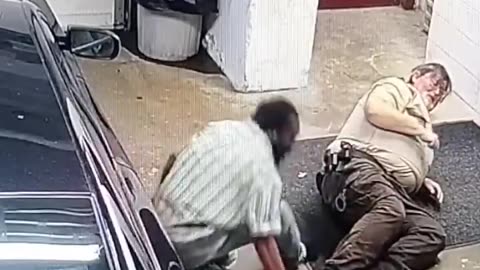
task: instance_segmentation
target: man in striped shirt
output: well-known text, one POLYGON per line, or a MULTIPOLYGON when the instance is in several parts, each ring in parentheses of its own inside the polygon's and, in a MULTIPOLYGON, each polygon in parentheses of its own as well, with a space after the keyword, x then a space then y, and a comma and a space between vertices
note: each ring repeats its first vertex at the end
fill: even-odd
POLYGON ((178 155, 156 191, 153 199, 155 207, 187 270, 194 269, 227 269, 234 250, 248 244, 253 243, 266 270, 296 269, 300 266, 309 267, 304 261, 306 251, 300 240, 300 234, 293 214, 287 203, 281 199, 282 183, 278 170, 279 163, 290 150, 299 131, 298 113, 291 103, 283 99, 275 99, 260 104, 251 119, 243 121, 222 121, 210 123, 206 128, 194 136, 191 141, 178 155))

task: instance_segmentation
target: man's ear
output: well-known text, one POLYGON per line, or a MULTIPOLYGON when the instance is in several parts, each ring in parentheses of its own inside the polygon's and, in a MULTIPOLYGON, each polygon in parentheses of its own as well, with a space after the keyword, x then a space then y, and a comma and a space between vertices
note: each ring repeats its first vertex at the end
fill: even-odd
POLYGON ((411 80, 413 84, 417 79, 421 77, 421 75, 419 71, 415 71, 411 76, 411 80))

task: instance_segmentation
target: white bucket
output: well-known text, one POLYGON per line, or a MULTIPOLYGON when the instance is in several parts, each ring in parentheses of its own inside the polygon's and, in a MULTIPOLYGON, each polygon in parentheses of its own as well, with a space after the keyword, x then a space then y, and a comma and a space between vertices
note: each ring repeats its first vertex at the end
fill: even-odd
POLYGON ((156 11, 147 9, 141 5, 137 5, 137 24, 138 46, 139 51, 149 58, 165 61, 182 61, 198 53, 200 43, 202 23, 202 16, 182 13, 169 10, 161 11, 156 11))

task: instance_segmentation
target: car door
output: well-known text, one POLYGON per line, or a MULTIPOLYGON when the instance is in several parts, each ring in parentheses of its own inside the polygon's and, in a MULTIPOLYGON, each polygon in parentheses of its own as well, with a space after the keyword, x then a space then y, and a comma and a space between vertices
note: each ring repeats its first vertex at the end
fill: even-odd
POLYGON ((106 152, 101 146, 101 139, 92 131, 94 128, 88 120, 88 117, 69 92, 74 85, 70 84, 71 80, 65 72, 63 63, 62 55, 48 26, 41 13, 33 9, 28 9, 27 12, 31 12, 32 24, 39 46, 44 54, 45 61, 48 67, 52 82, 56 87, 60 103, 63 103, 63 110, 68 120, 76 119, 76 124, 83 128, 74 130, 77 138, 82 145, 82 150, 94 161, 88 162, 92 170, 96 172, 99 180, 102 174, 105 178, 100 182, 108 187, 113 197, 119 214, 118 220, 122 226, 122 232, 125 236, 132 252, 140 263, 142 269, 158 269, 155 265, 152 255, 142 240, 148 237, 141 237, 142 231, 138 229, 138 225, 135 214, 126 202, 118 180, 118 176, 115 169, 106 152), (72 118, 72 113, 76 113, 78 117, 72 118))
MULTIPOLYGON (((161 269, 178 270, 183 269, 181 262, 160 221, 153 208, 152 202, 145 191, 137 173, 133 168, 128 158, 112 130, 100 113, 92 98, 92 103, 89 111, 85 110, 85 114, 91 114, 87 118, 96 120, 89 123, 92 127, 89 131, 94 132, 98 135, 98 139, 97 143, 99 148, 109 148, 110 151, 105 151, 104 159, 108 159, 107 152, 111 153, 111 159, 105 162, 113 162, 117 174, 118 184, 121 188, 118 192, 122 193, 121 200, 125 202, 131 210, 130 213, 138 226, 139 236, 142 242, 146 244, 147 252, 151 253, 152 257, 156 258, 156 261, 161 269), (96 124, 98 128, 92 128, 96 124), (102 142, 100 138, 105 138, 102 142)), ((85 91, 89 91, 85 83, 85 91)), ((80 105, 82 100, 77 100, 80 105)), ((88 104, 83 106, 87 108, 88 104)))
POLYGON ((142 230, 139 229, 137 216, 133 210, 128 204, 120 191, 121 187, 114 184, 116 175, 112 174, 113 167, 103 160, 107 157, 106 152, 97 146, 100 142, 98 137, 90 131, 92 127, 81 108, 71 99, 67 97, 67 106, 66 110, 81 148, 87 157, 88 165, 92 169, 97 186, 99 187, 101 196, 106 205, 109 214, 121 230, 122 234, 119 239, 126 238, 125 243, 122 248, 123 252, 128 254, 131 253, 137 269, 158 269, 155 265, 154 259, 148 249, 148 243, 143 241, 142 230))
MULTIPOLYGON (((131 211, 133 222, 135 222, 142 242, 145 243, 147 250, 155 259, 162 269, 182 269, 181 264, 176 252, 166 234, 157 215, 155 213, 150 199, 144 189, 139 177, 114 133, 108 123, 102 115, 97 106, 89 94, 80 95, 76 94, 78 104, 82 107, 91 127, 90 132, 93 132, 98 139, 96 147, 105 149, 104 161, 112 163, 115 170, 117 183, 120 188, 117 192, 119 199, 127 205, 131 211)), ((88 93, 89 89, 79 71, 75 77, 81 87, 73 89, 73 91, 85 91, 88 93)), ((71 61, 69 65, 78 67, 76 61, 71 61)))
POLYGON ((82 71, 77 62, 72 54, 68 52, 64 52, 68 68, 72 75, 71 75, 75 81, 76 86, 73 90, 78 99, 96 122, 96 124, 103 137, 105 142, 108 146, 111 158, 120 166, 120 171, 127 169, 126 177, 124 180, 129 188, 128 192, 134 193, 137 192, 144 192, 144 187, 136 173, 133 166, 124 149, 107 120, 93 98, 82 71), (127 177, 131 172, 137 177, 127 177))
POLYGON ((53 34, 48 27, 48 23, 44 16, 38 12, 37 16, 44 35, 48 37, 50 50, 54 56, 55 62, 61 71, 62 78, 65 82, 68 91, 66 100, 70 103, 65 106, 80 115, 79 119, 83 125, 86 135, 89 139, 84 142, 94 157, 103 174, 106 175, 105 185, 109 187, 112 195, 118 206, 118 210, 122 215, 123 224, 127 234, 131 233, 130 240, 136 243, 133 247, 139 249, 138 252, 148 254, 152 259, 155 269, 183 269, 177 254, 153 208, 151 201, 145 192, 138 176, 113 131, 93 100, 77 62, 68 52, 62 52, 56 43, 53 34))
POLYGON ((148 237, 141 240, 146 243, 150 243, 147 248, 156 258, 161 269, 183 269, 181 262, 173 246, 154 209, 150 198, 146 192, 137 172, 135 170, 132 164, 110 126, 89 93, 89 89, 81 72, 76 61, 72 58, 70 64, 76 72, 75 77, 78 81, 79 88, 73 90, 76 91, 84 91, 88 94, 76 95, 85 97, 77 102, 81 103, 85 100, 84 107, 88 109, 88 113, 97 127, 95 130, 103 140, 104 147, 109 149, 111 160, 115 165, 116 170, 126 201, 132 209, 133 213, 138 219, 139 230, 141 230, 141 236, 148 237))

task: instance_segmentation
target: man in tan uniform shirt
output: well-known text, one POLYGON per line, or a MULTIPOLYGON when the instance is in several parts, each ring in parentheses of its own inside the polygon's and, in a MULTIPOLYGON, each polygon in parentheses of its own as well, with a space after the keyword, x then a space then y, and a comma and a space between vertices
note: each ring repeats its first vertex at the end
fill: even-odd
POLYGON ((443 66, 433 63, 428 63, 414 68, 408 80, 395 77, 384 78, 374 83, 370 90, 360 99, 338 136, 328 148, 326 155, 334 154, 339 165, 332 169, 333 161, 327 160, 325 174, 318 185, 325 203, 332 207, 334 215, 350 231, 337 247, 333 255, 326 262, 325 269, 345 270, 350 269, 427 269, 436 263, 437 255, 445 248, 445 234, 440 224, 414 199, 420 193, 436 199, 439 204, 444 198, 439 185, 426 177, 433 160, 435 149, 439 147, 438 137, 432 129, 430 113, 451 91, 451 82, 448 74, 443 66), (348 151, 342 151, 342 141, 345 147, 348 151), (346 152, 347 156, 341 158, 346 152))

